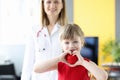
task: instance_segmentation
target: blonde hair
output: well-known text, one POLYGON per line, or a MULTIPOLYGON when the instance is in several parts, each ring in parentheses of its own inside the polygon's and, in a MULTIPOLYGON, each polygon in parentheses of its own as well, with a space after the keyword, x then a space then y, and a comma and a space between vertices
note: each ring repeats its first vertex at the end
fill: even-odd
POLYGON ((66 26, 61 28, 60 36, 60 40, 69 39, 71 39, 69 40, 76 38, 74 37, 79 36, 81 40, 81 42, 82 40, 84 44, 84 34, 81 28, 79 28, 81 27, 76 24, 67 24, 66 26))
MULTIPOLYGON (((50 23, 46 13, 45 14, 44 7, 44 0, 40 0, 40 14, 41 12, 40 17, 40 22, 41 26, 48 26, 50 23)), ((62 0, 63 8, 59 14, 58 18, 58 22, 57 20, 58 24, 60 24, 62 26, 66 25, 67 23, 66 9, 66 4, 65 0, 62 0)))

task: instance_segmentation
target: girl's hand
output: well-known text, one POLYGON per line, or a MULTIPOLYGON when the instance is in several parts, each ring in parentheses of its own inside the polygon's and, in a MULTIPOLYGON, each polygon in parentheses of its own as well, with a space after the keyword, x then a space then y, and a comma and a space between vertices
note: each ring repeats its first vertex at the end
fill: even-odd
POLYGON ((66 57, 67 54, 72 54, 71 51, 64 51, 60 56, 59 58, 61 62, 65 63, 69 65, 71 64, 67 62, 66 57))
POLYGON ((74 50, 72 53, 72 54, 77 56, 78 59, 76 63, 74 64, 67 64, 72 67, 79 65, 82 65, 84 60, 79 51, 78 50, 74 50))

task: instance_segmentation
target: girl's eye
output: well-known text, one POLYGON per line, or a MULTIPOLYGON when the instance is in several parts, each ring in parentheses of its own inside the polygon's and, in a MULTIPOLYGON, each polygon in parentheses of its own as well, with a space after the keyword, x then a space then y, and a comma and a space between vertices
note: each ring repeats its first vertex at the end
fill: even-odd
POLYGON ((74 41, 74 43, 78 43, 78 41, 74 41))
POLYGON ((65 44, 69 44, 69 42, 65 42, 65 44))

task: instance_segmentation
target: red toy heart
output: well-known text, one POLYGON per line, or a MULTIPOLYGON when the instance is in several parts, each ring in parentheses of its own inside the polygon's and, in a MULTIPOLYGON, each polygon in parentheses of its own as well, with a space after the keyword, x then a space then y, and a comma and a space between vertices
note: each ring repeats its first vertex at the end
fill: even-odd
POLYGON ((68 53, 65 57, 66 61, 71 64, 74 64, 78 59, 76 55, 73 55, 68 53))

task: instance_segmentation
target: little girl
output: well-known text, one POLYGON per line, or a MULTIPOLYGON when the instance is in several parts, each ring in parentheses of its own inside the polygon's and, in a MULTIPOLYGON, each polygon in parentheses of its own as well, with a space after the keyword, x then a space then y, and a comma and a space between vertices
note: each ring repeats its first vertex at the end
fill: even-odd
POLYGON ((35 72, 37 73, 41 73, 53 70, 58 70, 58 80, 90 80, 90 78, 89 73, 93 75, 94 76, 96 80, 107 80, 108 76, 106 71, 100 68, 93 62, 92 61, 81 56, 80 51, 81 49, 84 45, 84 34, 80 27, 76 24, 69 24, 67 25, 61 29, 60 38, 61 44, 63 51, 63 52, 60 56, 44 62, 43 64, 35 64, 34 69, 35 72))

